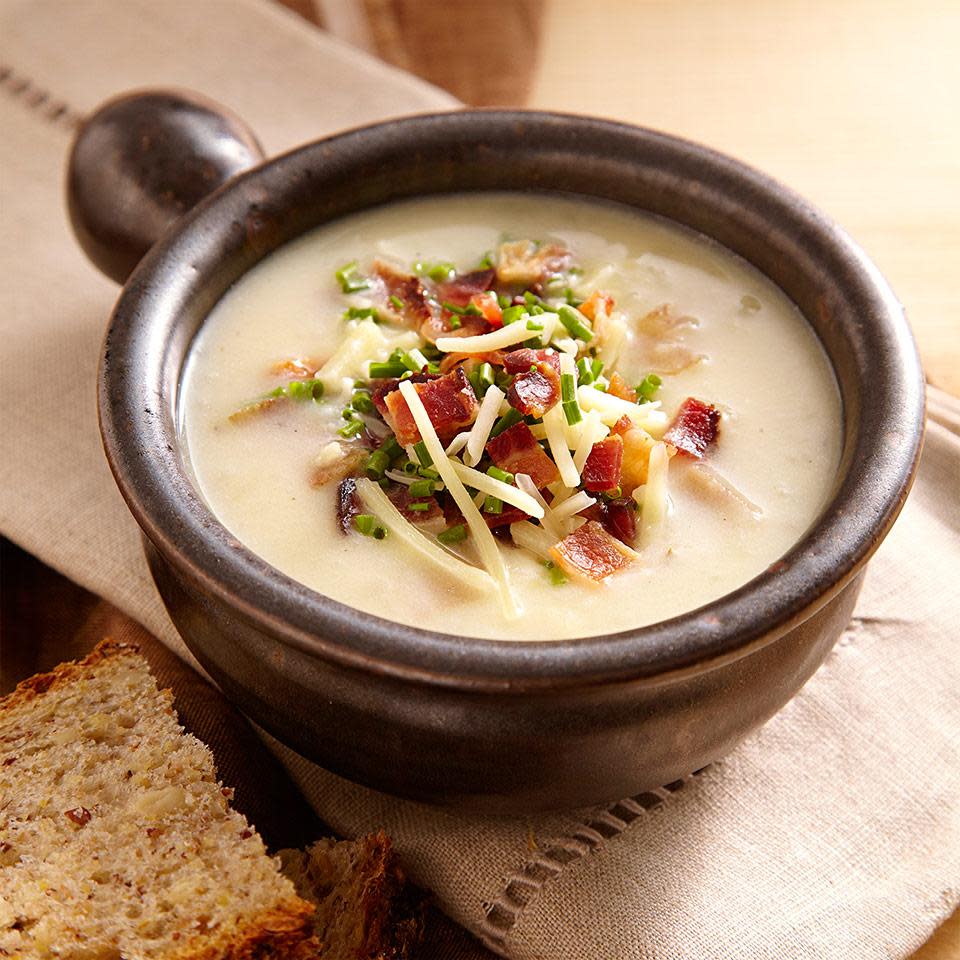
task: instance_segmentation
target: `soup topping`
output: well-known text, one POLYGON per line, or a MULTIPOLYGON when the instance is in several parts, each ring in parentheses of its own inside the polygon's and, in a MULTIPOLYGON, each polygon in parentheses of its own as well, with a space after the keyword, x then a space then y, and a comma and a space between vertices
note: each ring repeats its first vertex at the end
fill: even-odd
POLYGON ((331 414, 330 436, 312 466, 310 481, 315 487, 337 484, 336 511, 343 534, 397 538, 421 557, 481 590, 499 589, 505 612, 517 609, 498 542, 528 551, 541 561, 551 582, 596 585, 638 560, 637 550, 654 541, 669 510, 668 468, 675 455, 699 462, 697 484, 704 498, 733 503, 755 516, 761 511, 703 461, 719 435, 722 413, 713 403, 689 396, 670 419, 657 398, 662 376, 679 373, 704 359, 685 344, 685 333, 697 323, 664 304, 640 317, 628 318, 594 280, 585 279, 565 246, 522 240, 503 243, 473 270, 461 274, 451 262, 415 263, 411 271, 379 259, 364 267, 353 261, 335 273, 346 302, 343 339, 329 358, 281 358, 270 370, 282 382, 229 417, 237 426, 293 403, 319 403, 331 414), (628 383, 616 366, 629 327, 643 342, 650 372, 635 384, 628 383))

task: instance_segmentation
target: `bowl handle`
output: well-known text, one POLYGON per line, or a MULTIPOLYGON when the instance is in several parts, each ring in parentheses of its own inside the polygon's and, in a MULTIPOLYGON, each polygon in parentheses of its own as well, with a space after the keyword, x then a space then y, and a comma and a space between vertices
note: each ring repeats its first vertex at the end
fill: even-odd
POLYGON ((175 91, 148 91, 123 95, 106 102, 82 123, 71 146, 67 174, 67 202, 73 231, 87 256, 102 271, 121 285, 163 232, 191 207, 237 174, 257 164, 265 157, 259 142, 243 121, 225 107, 198 94, 175 91))

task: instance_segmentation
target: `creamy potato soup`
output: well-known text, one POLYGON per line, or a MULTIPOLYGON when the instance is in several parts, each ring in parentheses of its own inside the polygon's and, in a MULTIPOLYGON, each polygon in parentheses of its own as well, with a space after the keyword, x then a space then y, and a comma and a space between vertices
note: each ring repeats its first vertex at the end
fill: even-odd
POLYGON ((198 489, 217 517, 250 549, 299 582, 358 610, 432 630, 508 640, 543 640, 589 636, 642 626, 694 609, 743 585, 787 551, 817 517, 833 484, 842 439, 838 392, 825 355, 802 316, 777 288, 729 252, 674 226, 618 207, 539 195, 488 194, 415 200, 344 218, 286 246, 242 277, 210 313, 192 348, 180 395, 182 431, 198 489))

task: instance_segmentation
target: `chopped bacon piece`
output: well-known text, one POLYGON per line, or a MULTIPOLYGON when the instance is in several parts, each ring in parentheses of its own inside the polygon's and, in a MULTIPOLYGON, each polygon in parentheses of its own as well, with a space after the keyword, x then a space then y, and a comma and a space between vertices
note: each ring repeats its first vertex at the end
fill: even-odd
POLYGON ((630 430, 635 428, 631 418, 625 414, 618 419, 611 429, 611 432, 622 437, 630 430))
POLYGON ((717 439, 720 413, 713 405, 689 396, 682 404, 670 426, 663 437, 664 441, 676 447, 679 452, 698 459, 702 457, 708 446, 717 439))
POLYGON ((522 348, 503 354, 502 363, 507 373, 514 375, 529 371, 531 367, 542 362, 548 362, 559 376, 560 370, 560 356, 556 351, 543 349, 522 348))
POLYGON ((384 309, 410 327, 419 327, 431 318, 432 314, 426 288, 417 277, 401 272, 389 264, 378 260, 373 263, 373 274, 378 281, 384 303, 384 309), (394 296, 404 304, 400 309, 390 300, 394 296))
POLYGON ((613 434, 594 444, 585 462, 581 476, 584 488, 592 492, 600 492, 614 489, 620 485, 624 448, 623 440, 618 434, 613 434))
POLYGON ((336 449, 324 450, 314 465, 309 481, 312 487, 319 487, 333 481, 339 481, 353 473, 364 463, 370 452, 366 447, 355 442, 351 443, 343 443, 335 442, 329 447, 339 447, 339 453, 336 449))
POLYGON ((276 362, 271 366, 270 371, 273 375, 298 379, 305 379, 313 377, 322 364, 314 359, 292 358, 288 358, 276 362))
POLYGON ((251 402, 229 415, 228 420, 232 423, 240 423, 248 420, 257 415, 282 408, 290 402, 286 394, 277 396, 267 396, 251 402))
POLYGON ((486 446, 486 452, 499 468, 515 475, 521 473, 529 475, 535 486, 539 489, 557 481, 560 477, 558 469, 553 461, 542 449, 525 422, 516 424, 489 441, 486 446))
POLYGON ((529 515, 520 509, 512 505, 504 504, 502 512, 498 514, 483 512, 481 513, 489 529, 497 529, 520 521, 529 519, 529 515))
POLYGON ((657 373, 676 374, 690 367, 704 359, 703 355, 694 353, 683 341, 684 336, 700 324, 695 318, 678 314, 670 304, 662 304, 637 321, 636 328, 641 338, 642 351, 648 368, 657 373))
POLYGON ((447 311, 443 310, 427 319, 420 327, 420 335, 430 343, 435 343, 439 337, 463 337, 480 335, 490 331, 490 325, 484 317, 468 314, 457 316, 447 311), (452 326, 455 317, 460 326, 452 326))
POLYGON ((601 522, 605 529, 622 542, 632 547, 636 541, 637 522, 636 505, 631 498, 619 498, 603 504, 603 515, 601 522))
POLYGON ((487 292, 476 294, 471 298, 470 303, 482 312, 484 318, 490 325, 495 330, 503 327, 502 311, 496 293, 487 290, 487 292))
POLYGON ((525 416, 541 417, 559 401, 561 395, 559 374, 550 361, 544 360, 531 365, 527 372, 517 374, 507 392, 507 401, 516 409, 525 416))
POLYGON ((409 491, 409 487, 403 484, 396 484, 387 491, 387 496, 407 521, 416 524, 423 524, 443 517, 443 512, 434 498, 412 498, 409 491), (410 503, 423 503, 427 505, 427 510, 410 510, 410 503))
POLYGON ((445 301, 460 306, 465 306, 473 300, 475 296, 490 290, 496 279, 496 273, 492 268, 455 276, 452 280, 442 282, 434 289, 437 301, 445 301))
POLYGON ((629 565, 637 555, 595 521, 588 521, 549 550, 555 562, 569 575, 583 579, 592 584, 597 584, 612 574, 629 565))
POLYGON ((549 244, 538 246, 527 240, 503 243, 498 250, 496 274, 498 281, 504 284, 528 288, 543 282, 568 270, 572 262, 572 256, 567 249, 557 244, 549 244))
POLYGON ((346 478, 339 484, 337 492, 337 520, 342 532, 347 533, 351 530, 354 517, 361 513, 361 502, 356 490, 356 478, 346 478))
POLYGON ((614 301, 613 297, 600 291, 595 291, 585 302, 580 305, 578 309, 592 322, 597 319, 598 307, 603 315, 609 315, 614 306, 614 301))
MULTIPOLYGON (((479 407, 479 403, 472 387, 462 369, 458 368, 447 375, 414 384, 415 388, 440 439, 448 440, 475 421, 479 407)), ((385 408, 384 417, 393 430, 399 442, 405 446, 419 441, 421 436, 407 404, 400 391, 397 389, 383 397, 385 408)))
POLYGON ((637 394, 636 390, 630 387, 618 372, 614 372, 609 379, 609 384, 607 389, 607 393, 629 402, 636 402, 637 398, 637 394))
POLYGON ((444 354, 440 362, 440 373, 447 373, 458 366, 462 366, 468 374, 477 366, 485 362, 498 366, 503 366, 503 352, 499 350, 471 354, 459 353, 444 354))

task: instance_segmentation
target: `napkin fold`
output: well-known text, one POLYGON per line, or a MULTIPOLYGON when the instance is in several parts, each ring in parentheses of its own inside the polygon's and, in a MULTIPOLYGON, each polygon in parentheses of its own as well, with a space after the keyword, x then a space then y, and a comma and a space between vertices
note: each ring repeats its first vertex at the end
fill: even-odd
MULTIPOLYGON (((902 957, 921 944, 960 901, 960 645, 956 623, 960 561, 960 404, 931 390, 928 435, 917 484, 901 518, 873 561, 853 622, 823 667, 788 706, 726 759, 677 785, 591 809, 505 819, 463 814, 403 801, 348 783, 274 743, 270 744, 320 817, 346 836, 384 827, 392 834, 415 879, 435 891, 441 907, 496 952, 509 957, 657 958, 902 957)), ((117 290, 84 261, 67 229, 62 196, 63 167, 72 122, 109 95, 140 85, 189 86, 220 100, 247 118, 271 153, 338 129, 400 113, 456 107, 451 97, 344 46, 256 1, 82 0, 71 3, 9 1, 0 8, 0 195, 5 229, 0 234, 0 531, 59 571, 127 612, 184 659, 191 659, 163 610, 143 561, 138 531, 118 495, 101 454, 95 414, 96 367, 104 324, 117 290)))

